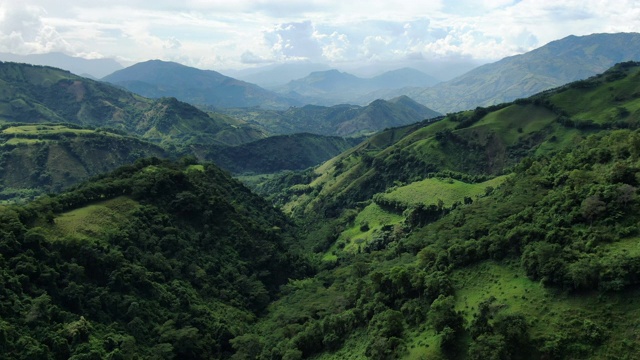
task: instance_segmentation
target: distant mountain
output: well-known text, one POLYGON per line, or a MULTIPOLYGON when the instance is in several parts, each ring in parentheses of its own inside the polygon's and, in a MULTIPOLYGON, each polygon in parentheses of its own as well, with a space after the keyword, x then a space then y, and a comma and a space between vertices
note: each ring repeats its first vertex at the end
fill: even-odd
POLYGON ((285 85, 273 89, 284 95, 295 98, 309 103, 323 105, 333 105, 343 103, 353 103, 361 96, 372 92, 416 86, 428 87, 436 84, 438 80, 420 71, 410 68, 402 68, 370 78, 361 78, 351 74, 333 69, 331 70, 314 72, 303 78, 292 81, 285 85))
POLYGON ((241 145, 228 147, 193 146, 194 153, 202 160, 212 161, 221 168, 237 174, 245 174, 249 173, 260 174, 272 173, 287 170, 302 170, 320 164, 358 144, 362 139, 317 135, 306 133, 274 136, 241 145))
POLYGON ((106 76, 102 80, 120 86, 143 96, 152 98, 173 97, 192 104, 226 108, 231 107, 253 107, 257 106, 270 109, 287 108, 293 105, 300 105, 297 102, 255 85, 223 75, 215 71, 198 69, 176 63, 157 60, 153 60, 139 63, 106 76))
POLYGON ((284 64, 270 65, 265 67, 237 70, 221 71, 232 77, 267 88, 269 88, 283 85, 293 80, 299 79, 308 76, 311 72, 330 70, 329 66, 324 64, 308 63, 288 63, 284 64))
POLYGON ((74 57, 61 53, 34 54, 28 55, 20 55, 5 53, 0 53, 0 61, 6 61, 48 66, 64 69, 81 76, 90 77, 95 79, 100 78, 123 68, 122 65, 113 59, 108 58, 100 59, 89 59, 74 57))
POLYGON ((343 104, 329 107, 316 105, 308 105, 301 107, 294 107, 281 111, 276 111, 249 109, 227 109, 226 113, 249 123, 254 123, 258 124, 269 132, 278 134, 309 133, 334 136, 351 136, 368 135, 389 127, 401 126, 436 117, 440 114, 414 101, 408 97, 404 96, 387 101, 383 100, 376 100, 365 106, 343 104))
POLYGON ((377 92, 360 99, 364 101, 379 98, 390 98, 404 93, 419 102, 441 112, 457 111, 496 104, 531 95, 538 92, 601 73, 616 63, 631 60, 640 60, 640 33, 617 33, 615 34, 596 34, 585 36, 570 36, 550 43, 527 53, 505 58, 497 62, 481 66, 449 81, 441 83, 429 88, 424 87, 383 93, 377 92))
POLYGON ((233 145, 258 139, 267 136, 262 131, 224 115, 204 112, 175 98, 147 99, 106 83, 87 79, 56 68, 13 63, 0 63, 0 122, 41 123, 47 122, 68 123, 84 126, 109 128, 140 136, 152 142, 165 144, 172 143, 182 144, 195 143, 233 145))

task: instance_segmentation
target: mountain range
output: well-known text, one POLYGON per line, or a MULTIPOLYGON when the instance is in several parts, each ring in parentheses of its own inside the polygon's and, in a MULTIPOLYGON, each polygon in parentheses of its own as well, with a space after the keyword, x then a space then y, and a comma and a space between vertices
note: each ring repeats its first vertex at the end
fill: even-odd
POLYGON ((377 91, 386 91, 408 87, 425 86, 431 86, 439 82, 438 80, 420 71, 409 68, 403 68, 383 73, 371 78, 362 78, 343 72, 334 69, 314 72, 303 78, 291 81, 285 85, 273 88, 277 92, 283 95, 297 99, 303 102, 311 104, 330 105, 342 103, 349 103, 360 96, 377 91))
POLYGON ((385 128, 404 125, 436 117, 440 114, 414 101, 405 95, 389 100, 376 100, 365 106, 343 104, 331 106, 307 105, 300 107, 292 107, 284 111, 252 109, 228 109, 220 111, 251 124, 257 124, 272 133, 279 134, 309 133, 333 136, 352 136, 369 135, 385 128))
POLYGON ((146 62, 136 64, 106 76, 102 80, 122 87, 128 90, 149 98, 174 97, 180 100, 196 105, 205 105, 213 107, 254 107, 258 106, 267 109, 274 109, 287 108, 293 105, 301 105, 298 102, 252 84, 225 76, 215 71, 209 70, 201 70, 176 63, 157 60, 151 60, 146 62))
POLYGON ((391 98, 402 94, 407 95, 419 102, 437 111, 444 113, 497 104, 532 95, 538 92, 601 73, 618 62, 640 60, 640 33, 616 33, 614 34, 596 34, 584 36, 571 36, 551 42, 539 48, 526 53, 505 58, 496 62, 480 66, 451 80, 429 87, 424 86, 416 88, 387 92, 376 92, 361 98, 356 104, 379 98, 391 98))
POLYGON ((221 72, 230 76, 247 82, 256 84, 267 89, 283 85, 291 81, 303 78, 313 72, 330 70, 329 66, 325 64, 302 62, 296 63, 278 64, 265 66, 257 68, 251 68, 240 70, 227 70, 221 72))

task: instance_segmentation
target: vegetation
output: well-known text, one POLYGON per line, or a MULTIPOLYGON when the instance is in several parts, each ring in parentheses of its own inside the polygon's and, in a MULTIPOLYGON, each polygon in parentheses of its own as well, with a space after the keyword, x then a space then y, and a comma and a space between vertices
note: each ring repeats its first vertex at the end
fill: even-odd
POLYGON ((245 142, 265 137, 265 132, 221 114, 208 114, 188 104, 177 101, 175 98, 147 99, 108 84, 76 76, 68 72, 54 68, 5 62, 0 64, 0 79, 2 83, 0 94, 0 122, 39 123, 51 122, 56 123, 69 123, 86 127, 111 129, 131 135, 136 135, 158 144, 179 146, 191 143, 227 145, 245 142))
POLYGON ((232 339, 243 334, 262 312, 284 281, 307 274, 309 268, 303 257, 296 255, 289 221, 237 182, 213 166, 191 167, 150 159, 120 169, 111 175, 89 182, 58 196, 46 197, 25 206, 0 207, 0 245, 2 249, 0 280, 4 286, 0 305, 2 335, 0 342, 4 356, 16 359, 51 358, 193 358, 228 357, 232 351, 232 339))
MULTIPOLYGON (((637 328, 640 288, 640 197, 640 138, 639 117, 640 64, 631 62, 618 65, 601 75, 511 103, 450 114, 443 118, 385 130, 316 168, 267 176, 251 183, 271 200, 270 204, 212 164, 198 164, 193 156, 172 164, 151 157, 63 192, 24 205, 0 206, 0 278, 4 291, 0 301, 0 349, 13 358, 329 359, 581 359, 638 358, 637 328)), ((53 133, 83 130, 53 126, 41 130, 53 133)), ((33 130, 10 125, 9 134, 33 130)), ((44 136, 36 145, 50 141, 44 136)))
POLYGON ((422 105, 407 97, 403 96, 389 101, 381 100, 376 100, 365 106, 360 106, 344 104, 329 107, 314 105, 308 105, 301 107, 291 107, 286 110, 265 110, 257 108, 233 109, 220 110, 225 113, 252 123, 257 123, 271 133, 284 134, 309 133, 332 136, 351 137, 355 136, 370 135, 383 129, 410 124, 427 119, 438 117, 440 114, 422 105))
POLYGON ((363 139, 331 137, 309 134, 296 134, 290 135, 273 136, 245 144, 229 147, 193 146, 194 151, 201 159, 211 161, 223 168, 236 174, 267 174, 287 170, 303 170, 320 164, 358 144, 363 139))

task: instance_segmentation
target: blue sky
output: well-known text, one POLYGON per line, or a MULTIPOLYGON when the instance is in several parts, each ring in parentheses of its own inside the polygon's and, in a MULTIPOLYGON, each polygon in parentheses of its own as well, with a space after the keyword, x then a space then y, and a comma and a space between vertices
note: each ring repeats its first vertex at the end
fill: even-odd
POLYGON ((158 0, 72 0, 0 0, 0 52, 23 54, 61 51, 71 55, 92 58, 108 57, 117 59, 125 65, 150 59, 162 59, 206 69, 237 69, 291 61, 306 61, 326 63, 337 67, 366 66, 370 64, 418 61, 466 61, 487 62, 528 51, 565 36, 607 32, 640 32, 640 1, 509 0, 451 1, 312 0, 302 1, 237 0, 227 1, 184 0, 180 1, 158 0))

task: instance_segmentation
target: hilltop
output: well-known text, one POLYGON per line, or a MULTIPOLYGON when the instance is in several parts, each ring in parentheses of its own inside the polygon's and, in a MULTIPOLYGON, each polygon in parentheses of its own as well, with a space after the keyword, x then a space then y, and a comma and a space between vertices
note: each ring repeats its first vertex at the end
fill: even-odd
POLYGON ((3 299, 0 303, 3 355, 15 359, 44 357, 149 358, 227 358, 236 344, 231 340, 243 334, 276 295, 281 284, 307 274, 308 266, 303 257, 296 252, 292 225, 284 216, 213 165, 199 165, 187 162, 176 164, 151 159, 138 162, 56 196, 42 198, 26 206, 0 207, 3 299))

